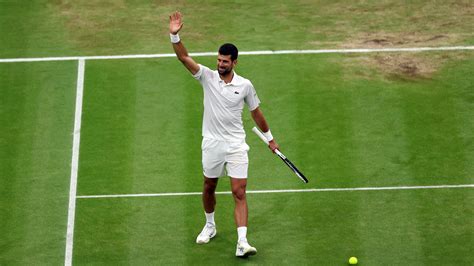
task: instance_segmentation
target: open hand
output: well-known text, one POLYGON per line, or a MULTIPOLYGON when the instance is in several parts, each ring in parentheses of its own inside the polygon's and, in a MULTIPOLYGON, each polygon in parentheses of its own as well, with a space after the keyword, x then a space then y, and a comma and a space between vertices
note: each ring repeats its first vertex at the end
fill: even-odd
POLYGON ((181 29, 183 25, 182 16, 180 12, 178 11, 177 11, 170 15, 170 23, 169 27, 170 29, 170 33, 174 35, 178 33, 181 29))

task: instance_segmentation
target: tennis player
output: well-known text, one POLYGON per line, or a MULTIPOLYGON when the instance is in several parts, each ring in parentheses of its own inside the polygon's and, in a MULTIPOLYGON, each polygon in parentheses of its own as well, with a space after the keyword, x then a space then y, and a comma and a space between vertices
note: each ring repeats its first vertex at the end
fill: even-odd
POLYGON ((205 212, 206 224, 195 241, 199 244, 208 243, 216 234, 216 224, 214 218, 214 214, 216 202, 215 194, 218 178, 226 174, 230 176, 232 192, 235 203, 234 215, 238 236, 236 252, 236 256, 243 257, 256 254, 257 250, 248 243, 247 238, 248 209, 246 198, 246 192, 248 165, 248 154, 249 147, 245 141, 245 133, 242 120, 242 111, 246 103, 253 119, 268 140, 269 148, 273 151, 279 147, 273 138, 268 125, 259 107, 260 101, 251 82, 235 73, 234 69, 237 63, 238 51, 234 45, 229 43, 222 45, 219 49, 217 59, 217 70, 212 70, 205 66, 196 63, 188 54, 178 34, 183 25, 181 12, 175 12, 170 17, 170 36, 173 48, 178 58, 192 74, 202 85, 204 94, 204 108, 202 132, 202 160, 204 179, 202 199, 205 212))

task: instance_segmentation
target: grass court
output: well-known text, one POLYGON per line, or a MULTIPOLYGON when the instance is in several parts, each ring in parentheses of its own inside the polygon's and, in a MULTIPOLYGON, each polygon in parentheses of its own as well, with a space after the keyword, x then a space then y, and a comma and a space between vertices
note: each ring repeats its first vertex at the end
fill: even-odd
MULTIPOLYGON (((0 59, 106 55, 159 54, 173 52, 167 34, 168 14, 180 9, 186 22, 180 36, 190 52, 214 52, 222 42, 234 42, 241 51, 413 47, 472 47, 453 51, 253 55, 240 55, 236 72, 252 81, 262 102, 261 107, 282 150, 311 181, 305 185, 271 153, 251 131, 253 124, 248 110, 244 108, 244 120, 250 152, 248 191, 322 189, 316 192, 249 193, 249 240, 258 250, 258 254, 246 260, 234 257, 237 236, 233 219, 233 200, 230 194, 217 194, 216 218, 218 234, 208 245, 197 245, 194 240, 205 222, 199 195, 88 198, 82 196, 200 192, 202 185, 201 153, 202 89, 175 57, 85 60, 72 261, 76 265, 346 265, 349 257, 357 256, 361 265, 471 265, 474 260, 474 61, 473 4, 469 1, 357 1, 349 4, 343 1, 130 1, 0 1, 0 59), (387 188, 393 189, 354 190, 358 188, 387 188), (350 190, 326 191, 330 188, 346 188, 350 190), (445 185, 462 187, 428 188, 445 185)), ((65 263, 75 112, 78 60, 35 62, 0 62, 0 265, 56 265, 65 263)), ((216 65, 215 56, 194 57, 197 62, 212 68, 216 65)), ((230 191, 228 178, 221 178, 218 192, 230 191)))

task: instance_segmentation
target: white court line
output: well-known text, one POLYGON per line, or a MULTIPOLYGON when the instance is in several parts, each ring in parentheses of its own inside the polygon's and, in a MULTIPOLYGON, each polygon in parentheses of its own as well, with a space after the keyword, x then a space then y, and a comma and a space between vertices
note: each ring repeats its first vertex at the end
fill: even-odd
POLYGON ((80 136, 83 98, 84 78, 85 70, 85 60, 82 59, 78 61, 78 70, 76 94, 76 102, 73 138, 72 158, 71 165, 70 187, 69 198, 68 217, 66 239, 65 262, 65 266, 70 266, 72 263, 73 241, 74 233, 75 213, 76 203, 77 181, 79 156, 80 136))
MULTIPOLYGON (((331 49, 309 50, 274 50, 252 51, 243 51, 239 52, 239 55, 270 55, 293 54, 315 54, 338 53, 363 53, 386 52, 415 52, 438 51, 451 51, 474 50, 474 46, 450 46, 448 47, 422 47, 400 48, 375 48, 353 49, 331 49)), ((147 54, 125 55, 99 56, 77 56, 55 57, 27 58, 10 58, 0 59, 0 63, 27 62, 54 61, 90 60, 128 59, 147 58, 175 57, 175 53, 165 53, 163 54, 147 54)), ((218 52, 200 52, 198 53, 190 53, 190 55, 195 57, 210 56, 216 56, 218 52)))
MULTIPOLYGON (((369 187, 347 188, 333 188, 311 189, 295 189, 273 190, 251 190, 247 191, 247 194, 256 194, 279 193, 293 193, 316 192, 328 192, 351 191, 371 191, 394 190, 408 190, 431 189, 442 189, 465 188, 474 188, 474 184, 461 184, 457 185, 444 185, 422 186, 403 186, 381 187, 369 187)), ((160 193, 138 194, 127 194, 105 195, 85 195, 75 197, 81 199, 114 198, 123 198, 146 197, 158 197, 181 196, 190 196, 201 195, 203 192, 178 192, 176 193, 160 193)), ((231 191, 224 191, 222 192, 216 192, 216 194, 231 194, 231 191)))

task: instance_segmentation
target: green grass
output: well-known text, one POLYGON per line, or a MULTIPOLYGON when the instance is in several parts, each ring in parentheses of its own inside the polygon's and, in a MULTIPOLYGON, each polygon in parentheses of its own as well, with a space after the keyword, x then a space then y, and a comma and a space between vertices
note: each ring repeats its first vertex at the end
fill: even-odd
MULTIPOLYGON (((262 102, 261 107, 283 152, 311 179, 305 186, 272 154, 250 130, 253 124, 247 109, 243 115, 250 149, 249 190, 283 189, 474 184, 474 93, 472 89, 474 63, 472 51, 456 52, 240 56, 237 72, 252 81, 262 102)), ((232 216, 233 201, 230 195, 218 195, 217 213, 218 235, 209 245, 198 246, 194 242, 204 220, 199 196, 154 197, 111 199, 77 199, 73 257, 73 264, 111 265, 242 264, 346 265, 349 256, 358 256, 360 265, 468 265, 473 262, 474 189, 451 189, 263 194, 249 194, 249 239, 258 249, 258 255, 247 260, 234 258, 236 231, 232 216)), ((469 1, 359 1, 355 3, 320 1, 254 1, 156 2, 134 1, 44 1, 28 3, 0 1, 0 58, 76 55, 155 53, 171 52, 167 32, 167 15, 178 8, 186 15, 182 38, 190 51, 212 51, 223 41, 234 41, 241 50, 327 48, 369 46, 433 46, 473 44, 471 5, 469 1)), ((201 154, 202 90, 198 84, 175 58, 121 60, 87 60, 86 64, 77 195, 178 192, 200 192, 202 184, 201 154)), ((0 265, 42 264, 62 264, 64 260, 77 68, 77 62, 0 63, 0 236, 0 265)), ((215 57, 194 58, 209 67, 215 67, 215 57)), ((219 191, 229 191, 229 181, 225 178, 220 181, 219 191)))
MULTIPOLYGON (((273 126, 283 150, 309 175, 329 187, 345 186, 398 185, 409 184, 414 185, 464 183, 472 182, 472 138, 469 134, 473 123, 472 113, 466 100, 472 97, 469 80, 458 79, 469 75, 472 65, 470 61, 457 62, 458 67, 432 79, 398 83, 380 77, 376 80, 352 79, 338 79, 344 69, 333 62, 343 56, 303 56, 243 57, 238 72, 252 80, 257 88, 262 102, 262 109, 273 126), (276 78, 268 79, 269 74, 276 78)), ((200 175, 200 162, 194 159, 200 156, 200 137, 202 93, 198 83, 173 59, 154 60, 92 61, 87 64, 87 71, 81 155, 92 160, 82 160, 81 172, 85 177, 80 182, 79 193, 96 194, 178 191, 197 191, 199 181, 179 183, 172 180, 200 175), (118 176, 122 177, 121 182, 110 182, 118 176), (170 173, 160 178, 158 173, 170 173), (103 156, 108 158, 104 165, 103 156)), ((249 171, 260 180, 250 186, 254 189, 300 187, 304 186, 284 177, 289 173, 281 170, 280 165, 249 130, 248 140, 252 147, 250 156, 255 159, 249 171), (268 169, 256 167, 270 163, 268 169), (275 178, 282 181, 275 184, 275 178)), ((245 112, 246 129, 251 128, 253 122, 245 112)), ((198 58, 202 62, 212 66, 214 58, 198 58)))
POLYGON ((255 71, 247 74, 253 77, 263 102, 263 108, 270 117, 273 124, 277 124, 286 133, 295 135, 280 140, 283 146, 293 149, 288 155, 301 163, 310 176, 320 177, 331 186, 339 186, 346 184, 347 180, 337 181, 342 176, 348 178, 354 186, 416 184, 472 181, 472 138, 469 133, 474 122, 472 111, 467 110, 472 106, 471 78, 466 78, 472 71, 472 61, 456 61, 457 67, 449 66, 447 71, 429 80, 418 80, 406 82, 395 82, 376 75, 371 80, 354 77, 339 78, 345 70, 334 63, 343 56, 284 56, 265 59, 265 63, 256 63, 257 57, 250 59, 249 65, 259 65, 265 67, 265 72, 255 71), (284 69, 278 67, 291 61, 284 69), (271 74, 273 79, 264 79, 271 74))
POLYGON ((65 241, 64 238, 67 214, 72 139, 71 135, 74 117, 75 81, 76 63, 71 62, 0 64, 0 113, 2 129, 0 133, 0 174, 0 194, 2 195, 0 203, 0 236, 0 264, 61 264, 65 241))
POLYGON ((194 159, 200 157, 201 121, 201 92, 197 84, 173 59, 157 60, 92 61, 87 63, 85 87, 81 156, 89 159, 80 164, 80 172, 83 177, 79 181, 79 194, 124 193, 195 190, 198 182, 189 183, 182 180, 193 180, 193 177, 202 173, 200 161, 194 159), (177 74, 181 79, 172 78, 177 74), (105 165, 103 159, 108 158, 105 165))
POLYGON ((233 42, 242 50, 256 50, 309 49, 353 46, 364 47, 371 44, 373 40, 387 40, 388 46, 433 46, 473 44, 473 4, 468 0, 432 1, 359 1, 349 4, 345 1, 282 1, 217 1, 213 0, 199 1, 146 1, 102 0, 82 1, 36 0, 26 4, 16 1, 0 1, 0 33, 3 37, 0 43, 0 58, 79 55, 133 54, 144 53, 167 53, 172 51, 168 35, 168 17, 171 12, 179 9, 184 13, 185 24, 181 37, 191 51, 214 51, 223 42, 233 42))
POLYGON ((48 1, 28 1, 27 4, 22 1, 0 1, 0 33, 2 37, 0 44, 0 58, 35 57, 65 55, 72 54, 74 50, 71 46, 68 41, 67 31, 57 11, 48 7, 48 1))
POLYGON ((470 250, 474 217, 471 206, 474 195, 470 189, 454 190, 353 192, 249 195, 250 218, 249 223, 249 239, 258 249, 258 255, 246 261, 234 257, 236 236, 232 215, 233 199, 228 195, 219 195, 216 216, 218 231, 216 238, 206 245, 195 245, 195 237, 201 226, 202 216, 199 196, 154 198, 79 200, 77 227, 74 261, 78 264, 180 264, 207 265, 211 262, 216 264, 285 265, 346 265, 349 256, 357 256, 362 265, 468 265, 474 258, 470 250))
MULTIPOLYGON (((473 126, 471 81, 468 74, 472 68, 472 60, 450 61, 449 66, 430 79, 395 80, 375 71, 370 79, 347 75, 354 71, 334 62, 343 61, 340 55, 242 56, 238 72, 252 80, 262 100, 262 107, 283 150, 310 177, 311 183, 303 186, 260 142, 250 131, 247 139, 251 147, 249 189, 269 189, 456 184, 473 183, 472 168, 473 155, 471 130, 473 126)), ((261 250, 249 263, 343 264, 346 258, 356 254, 366 265, 391 264, 463 264, 473 259, 463 242, 472 241, 472 190, 322 193, 316 194, 250 195, 250 237, 261 250), (276 246, 274 237, 282 238, 285 243, 276 246)), ((200 133, 202 92, 198 85, 175 59, 150 60, 90 61, 87 66, 79 187, 78 195, 199 191, 201 186, 200 149, 200 133)), ((228 196, 220 196, 218 203, 219 237, 208 247, 195 246, 194 239, 203 218, 198 196, 175 198, 78 200, 78 217, 86 217, 78 223, 74 259, 78 263, 101 264, 113 258, 112 263, 127 263, 202 264, 211 259, 219 263, 239 264, 243 262, 233 258, 235 232, 231 213, 232 199, 228 196), (179 236, 173 237, 166 235, 170 230, 179 236), (169 244, 177 249, 168 250, 169 244)), ((216 60, 210 57, 196 60, 212 67, 216 60)), ((218 190, 229 190, 228 180, 223 179, 218 190)), ((244 118, 248 130, 253 125, 246 111, 244 118)))
MULTIPOLYGON (((249 189, 269 189, 456 184, 473 183, 472 110, 471 74, 472 60, 452 60, 431 79, 397 80, 374 71, 369 78, 342 64, 343 55, 283 55, 279 56, 241 56, 238 72, 252 80, 262 100, 262 107, 284 151, 310 178, 311 184, 303 185, 250 132, 248 139, 251 149, 249 189)), ((355 255, 369 266, 386 262, 392 264, 461 264, 473 260, 465 244, 472 240, 473 193, 470 189, 447 190, 258 195, 250 195, 250 237, 259 250, 259 255, 251 260, 250 264, 297 263, 343 264, 347 257, 355 255), (274 232, 278 232, 285 244, 276 245, 274 232)), ((87 61, 83 111, 78 195, 199 191, 201 186, 200 149, 200 134, 202 94, 199 86, 175 59, 87 61)), ((2 244, 2 263, 62 262, 67 202, 76 65, 71 62, 53 63, 2 64, 2 86, 16 90, 3 90, 2 116, 7 129, 3 133, 3 191, 7 198, 1 203, 5 238, 2 244), (12 204, 22 207, 14 210, 7 208, 12 204)), ((80 264, 141 264, 152 263, 204 264, 209 257, 220 263, 241 264, 233 256, 235 231, 231 215, 232 197, 219 195, 218 209, 219 237, 208 247, 196 246, 193 242, 203 217, 199 197, 78 200, 73 262, 80 264), (170 230, 177 233, 174 238, 165 234, 170 230), (169 244, 178 249, 163 251, 169 244)), ((212 56, 197 60, 211 67, 215 62, 212 56)), ((228 180, 223 179, 218 190, 229 190, 228 180)), ((252 123, 246 111, 244 119, 248 130, 252 123)))

